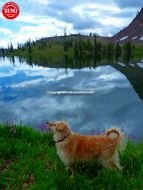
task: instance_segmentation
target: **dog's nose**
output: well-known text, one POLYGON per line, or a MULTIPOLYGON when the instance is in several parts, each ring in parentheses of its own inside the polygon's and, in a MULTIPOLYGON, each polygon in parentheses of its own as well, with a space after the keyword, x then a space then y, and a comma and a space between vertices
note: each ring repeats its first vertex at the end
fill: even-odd
POLYGON ((48 126, 49 122, 49 121, 47 121, 46 123, 48 126))

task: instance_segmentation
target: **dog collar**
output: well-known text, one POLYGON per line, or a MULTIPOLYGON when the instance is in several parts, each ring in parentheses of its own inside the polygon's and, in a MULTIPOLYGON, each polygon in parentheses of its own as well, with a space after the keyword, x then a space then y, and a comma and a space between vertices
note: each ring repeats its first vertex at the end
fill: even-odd
POLYGON ((60 138, 57 142, 56 140, 56 143, 59 143, 65 140, 70 134, 66 136, 61 139, 60 138))

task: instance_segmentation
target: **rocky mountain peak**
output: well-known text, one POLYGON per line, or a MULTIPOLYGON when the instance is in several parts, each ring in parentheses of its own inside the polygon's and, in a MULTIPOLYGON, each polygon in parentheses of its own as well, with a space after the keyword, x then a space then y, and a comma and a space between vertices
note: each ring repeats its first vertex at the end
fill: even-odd
POLYGON ((121 43, 124 42, 129 41, 129 40, 133 42, 143 43, 143 6, 136 16, 128 26, 116 34, 111 38, 112 41, 121 42, 121 43))

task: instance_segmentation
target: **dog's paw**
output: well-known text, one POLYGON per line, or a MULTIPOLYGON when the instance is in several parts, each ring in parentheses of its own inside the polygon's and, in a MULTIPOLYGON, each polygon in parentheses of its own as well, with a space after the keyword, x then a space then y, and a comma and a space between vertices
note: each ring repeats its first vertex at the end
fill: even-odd
POLYGON ((67 167, 66 166, 66 170, 70 176, 71 177, 73 177, 75 173, 75 170, 73 168, 67 167))

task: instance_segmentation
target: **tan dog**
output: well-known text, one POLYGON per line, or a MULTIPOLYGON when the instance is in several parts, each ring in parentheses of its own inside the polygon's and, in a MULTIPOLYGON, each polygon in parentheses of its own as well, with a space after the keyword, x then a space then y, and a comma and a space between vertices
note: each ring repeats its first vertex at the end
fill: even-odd
POLYGON ((95 160, 95 159, 99 161, 103 167, 108 168, 118 168, 120 171, 122 168, 119 159, 119 151, 123 151, 125 148, 127 143, 126 142, 124 134, 118 129, 114 128, 106 130, 104 134, 102 135, 86 136, 78 134, 72 132, 69 126, 66 122, 62 121, 58 121, 56 122, 47 122, 48 126, 52 131, 54 134, 54 139, 56 143, 57 153, 65 165, 73 172, 73 168, 76 163, 78 162, 82 162, 86 161, 95 160))

